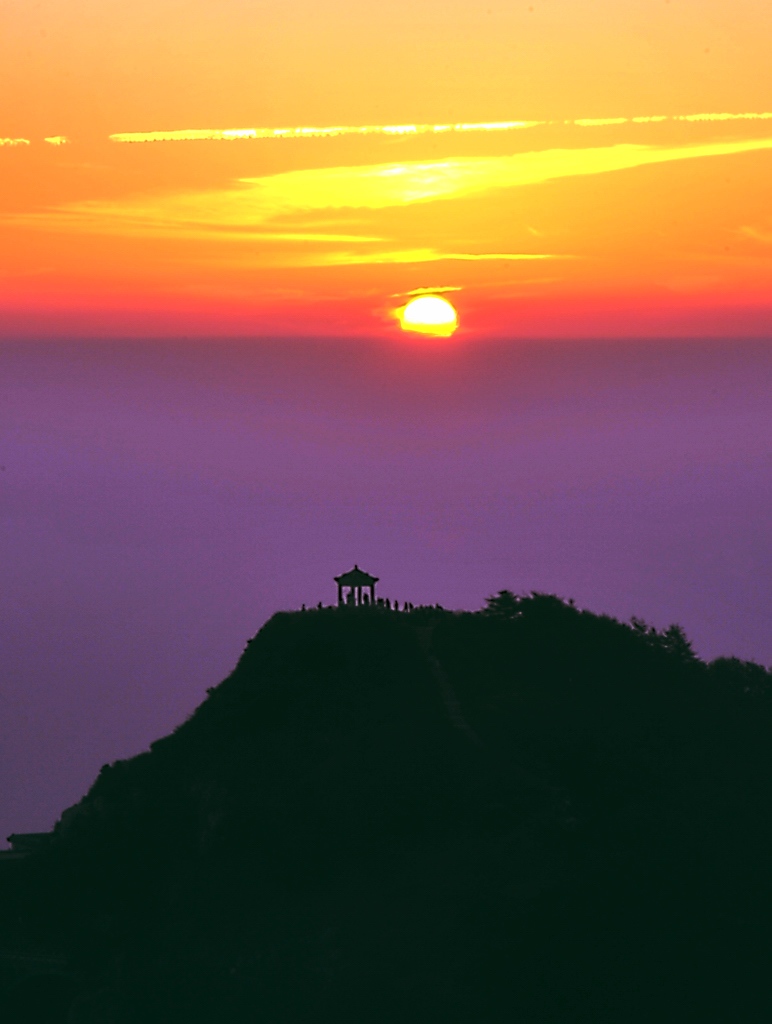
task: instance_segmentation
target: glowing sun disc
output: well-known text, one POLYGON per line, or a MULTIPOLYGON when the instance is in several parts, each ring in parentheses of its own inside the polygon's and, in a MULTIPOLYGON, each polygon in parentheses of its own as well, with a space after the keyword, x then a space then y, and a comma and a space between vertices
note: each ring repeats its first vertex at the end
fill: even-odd
POLYGON ((449 336, 455 331, 458 325, 457 313, 452 304, 444 298, 434 295, 422 295, 410 300, 399 312, 399 318, 403 330, 416 332, 438 336, 449 336))

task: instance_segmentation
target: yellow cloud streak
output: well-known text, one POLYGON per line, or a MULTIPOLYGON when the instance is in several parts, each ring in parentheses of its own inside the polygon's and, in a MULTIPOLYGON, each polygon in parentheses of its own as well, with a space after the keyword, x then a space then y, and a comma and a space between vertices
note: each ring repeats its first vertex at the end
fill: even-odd
MULTIPOLYGON (((144 132, 114 133, 109 136, 110 141, 121 143, 175 142, 184 141, 223 141, 318 138, 358 135, 414 136, 432 134, 518 131, 529 128, 551 126, 597 127, 670 122, 698 123, 702 122, 761 121, 772 120, 772 112, 712 113, 706 112, 681 115, 656 115, 625 117, 583 118, 568 120, 522 120, 435 124, 309 126, 272 128, 264 127, 225 129, 187 129, 144 132)), ((29 146, 31 140, 24 138, 0 138, 0 147, 29 146)), ((68 136, 50 136, 43 140, 50 145, 61 146, 71 142, 68 136)))
POLYGON ((288 265, 301 266, 409 263, 435 262, 449 260, 473 261, 480 260, 502 260, 527 261, 566 258, 550 254, 514 253, 485 253, 481 254, 461 253, 445 253, 430 248, 364 253, 352 252, 342 252, 314 255, 293 260, 288 265))
POLYGON ((627 124, 661 123, 666 121, 687 122, 712 122, 767 120, 772 119, 772 112, 744 113, 702 113, 670 116, 664 115, 600 118, 583 118, 571 120, 522 120, 441 124, 376 125, 272 128, 262 127, 235 129, 189 129, 143 132, 116 133, 109 136, 111 141, 121 143, 170 142, 181 141, 223 141, 333 137, 345 135, 364 135, 413 136, 427 134, 484 132, 505 132, 543 126, 555 126, 599 127, 627 124))
MULTIPOLYGON (((10 216, 5 221, 44 228, 87 231, 122 235, 253 241, 358 242, 384 241, 376 236, 317 234, 276 229, 257 231, 275 218, 317 211, 355 208, 376 210, 444 199, 459 199, 501 189, 534 185, 561 178, 592 175, 681 160, 741 154, 772 149, 772 137, 676 147, 622 144, 603 148, 555 149, 504 156, 309 169, 240 180, 236 188, 155 198, 73 203, 47 213, 10 216)), ((438 258, 432 249, 410 250, 411 260, 448 259, 523 258, 523 254, 448 254, 438 258)), ((404 254, 382 254, 377 260, 404 262, 404 254)), ((333 258, 349 262, 349 254, 337 254, 333 258)))
POLYGON ((110 141, 122 143, 132 143, 178 141, 231 141, 249 139, 289 139, 379 134, 388 135, 415 135, 433 133, 490 131, 495 132, 508 131, 532 127, 547 123, 540 121, 506 121, 473 123, 340 126, 314 127, 223 129, 199 129, 111 134, 110 141))
MULTIPOLYGON (((261 222, 279 214, 326 209, 360 208, 379 209, 442 199, 461 198, 497 189, 537 184, 564 177, 591 175, 673 161, 745 153, 772 148, 772 138, 721 142, 682 147, 623 144, 600 148, 545 150, 500 157, 468 157, 442 161, 336 167, 286 172, 262 178, 241 179, 241 188, 218 193, 181 197, 150 208, 138 207, 135 214, 152 218, 170 216, 176 221, 205 216, 226 224, 261 222)), ((125 212, 132 215, 131 206, 125 212)))
POLYGON ((715 122, 751 120, 768 120, 772 119, 772 112, 754 113, 707 113, 675 116, 673 120, 680 121, 693 122, 710 121, 715 122))
POLYGON ((425 294, 437 294, 449 292, 459 291, 463 290, 463 286, 455 285, 431 287, 419 287, 405 292, 393 293, 392 297, 399 298, 409 296, 419 296, 425 294))
POLYGON ((594 127, 625 124, 630 120, 625 117, 616 117, 614 118, 597 118, 579 119, 564 122, 565 124, 583 127, 594 127))

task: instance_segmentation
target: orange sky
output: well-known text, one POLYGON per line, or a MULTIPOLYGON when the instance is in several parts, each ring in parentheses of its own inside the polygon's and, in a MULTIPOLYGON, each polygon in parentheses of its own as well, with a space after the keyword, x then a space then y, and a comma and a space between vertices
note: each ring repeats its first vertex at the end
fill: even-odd
POLYGON ((772 329, 772 74, 767 66, 772 7, 761 0, 534 0, 530 3, 422 0, 377 5, 336 0, 43 0, 0 7, 0 335, 53 334, 400 334, 395 311, 415 289, 450 289, 461 320, 457 337, 539 335, 768 335, 772 329), (162 141, 128 141, 151 133, 166 135, 162 141))

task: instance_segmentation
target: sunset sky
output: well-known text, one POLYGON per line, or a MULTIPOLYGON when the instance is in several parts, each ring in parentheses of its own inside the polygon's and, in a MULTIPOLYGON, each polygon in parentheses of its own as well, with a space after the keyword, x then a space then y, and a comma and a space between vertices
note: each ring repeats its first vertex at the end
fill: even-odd
POLYGON ((336 599, 333 577, 359 563, 390 598, 474 609, 499 588, 555 592, 594 611, 684 626, 701 656, 735 655, 771 663, 772 508, 772 3, 752 0, 0 0, 0 628, 0 834, 46 828, 87 790, 102 764, 133 755, 181 722, 234 665, 246 641, 275 610, 336 599), (432 297, 453 304, 437 331, 409 333, 408 301, 432 297))
POLYGON ((769 332, 772 271, 772 112, 768 44, 772 34, 772 8, 763 0, 526 0, 395 0, 387 6, 343 0, 45 0, 2 5, 0 85, 4 99, 0 129, 0 329, 4 335, 399 335, 396 311, 414 289, 451 289, 461 324, 457 336, 762 336, 769 332))

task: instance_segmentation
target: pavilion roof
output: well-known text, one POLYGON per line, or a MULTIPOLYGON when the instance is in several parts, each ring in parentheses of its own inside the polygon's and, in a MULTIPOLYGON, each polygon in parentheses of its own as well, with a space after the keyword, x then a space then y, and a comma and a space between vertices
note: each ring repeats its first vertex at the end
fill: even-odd
POLYGON ((378 582, 379 578, 370 575, 362 570, 355 564, 354 568, 348 572, 334 578, 336 583, 342 586, 368 586, 373 585, 378 582))

